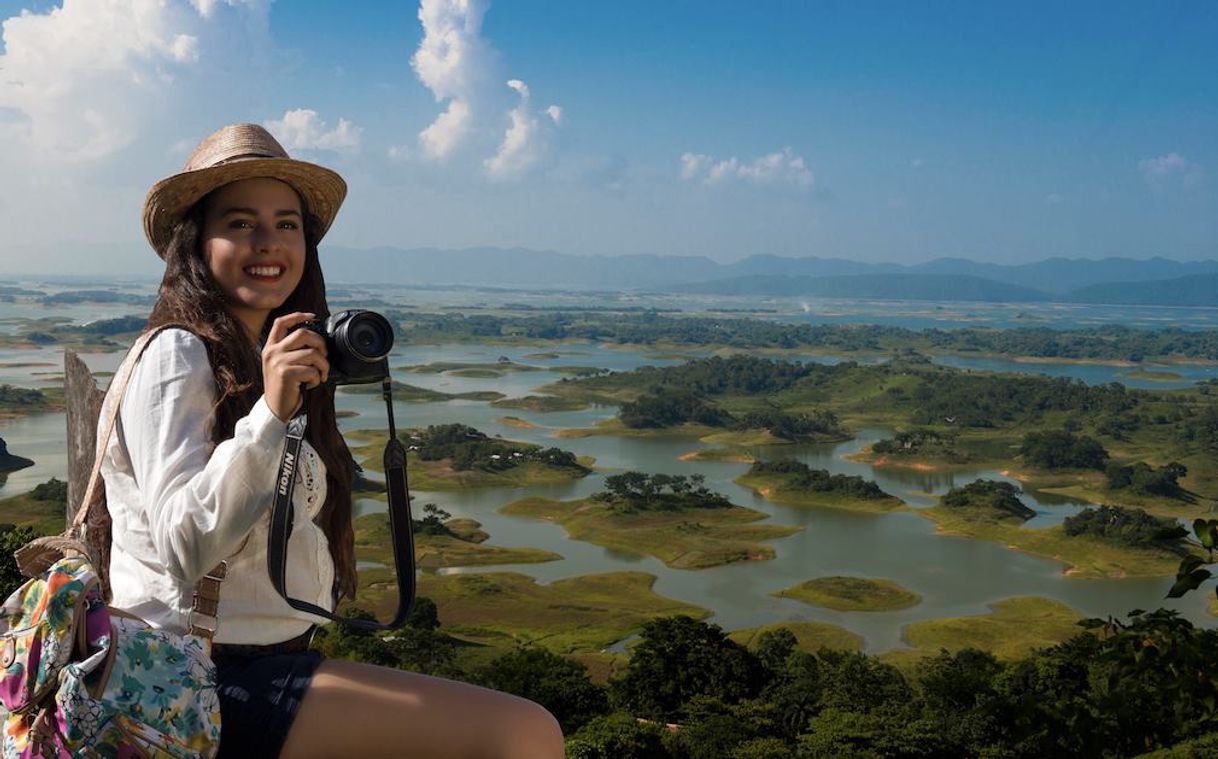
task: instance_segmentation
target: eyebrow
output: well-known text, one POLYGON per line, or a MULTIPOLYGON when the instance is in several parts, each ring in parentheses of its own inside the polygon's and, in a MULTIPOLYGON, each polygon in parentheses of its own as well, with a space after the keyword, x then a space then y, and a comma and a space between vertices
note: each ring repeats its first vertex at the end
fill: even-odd
MULTIPOLYGON (((258 212, 256 209, 247 207, 229 207, 219 215, 224 216, 235 214, 244 214, 257 216, 258 212)), ((301 216, 300 212, 294 209, 282 209, 275 212, 276 217, 294 216, 299 217, 301 216)))

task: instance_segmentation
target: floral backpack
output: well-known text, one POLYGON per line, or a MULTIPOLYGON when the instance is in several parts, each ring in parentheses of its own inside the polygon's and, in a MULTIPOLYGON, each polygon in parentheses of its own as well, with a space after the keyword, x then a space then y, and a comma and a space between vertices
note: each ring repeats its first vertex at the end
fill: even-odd
MULTIPOLYGON (((143 620, 106 605, 106 590, 91 551, 93 541, 82 541, 85 523, 100 501, 92 498, 99 485, 101 458, 99 453, 75 521, 62 536, 39 538, 17 552, 18 567, 31 578, 0 605, 0 704, 7 710, 0 749, 3 757, 212 757, 220 746, 220 712, 214 665, 208 656, 213 629, 195 623, 195 618, 210 617, 214 623, 225 565, 221 564, 196 586, 190 634, 184 636, 150 627, 143 620)), ((119 402, 141 353, 160 329, 144 334, 131 350, 134 355, 123 376, 99 450, 104 450, 117 418, 119 402)))

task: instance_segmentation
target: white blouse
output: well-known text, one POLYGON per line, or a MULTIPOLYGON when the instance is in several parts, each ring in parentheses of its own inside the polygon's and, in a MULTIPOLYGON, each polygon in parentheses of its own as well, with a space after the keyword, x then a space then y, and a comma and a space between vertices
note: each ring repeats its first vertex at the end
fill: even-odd
MULTIPOLYGON (((267 537, 274 486, 287 426, 274 416, 262 397, 236 425, 234 436, 216 446, 210 440, 217 394, 204 343, 189 331, 168 328, 153 339, 137 365, 120 407, 120 419, 104 451, 102 468, 109 512, 113 521, 110 573, 114 605, 139 616, 155 627, 185 633, 194 583, 222 560, 228 559, 228 575, 222 587, 216 643, 270 644, 291 639, 323 619, 292 609, 272 587, 267 568, 267 537)), ((287 588, 290 595, 331 610, 334 569, 325 535, 313 521, 326 498, 325 468, 315 450, 305 441, 294 496, 294 523, 288 548, 287 588)), ((106 395, 99 426, 105 427, 114 398, 106 395)))

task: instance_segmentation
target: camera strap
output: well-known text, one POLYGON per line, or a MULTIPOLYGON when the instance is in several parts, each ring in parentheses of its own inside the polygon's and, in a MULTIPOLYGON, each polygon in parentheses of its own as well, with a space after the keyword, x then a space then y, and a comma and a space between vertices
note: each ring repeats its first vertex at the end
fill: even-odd
POLYGON ((301 413, 289 420, 284 449, 276 480, 268 542, 267 562, 272 585, 292 608, 365 630, 397 629, 405 622, 415 595, 415 572, 413 530, 406 473, 406 452, 396 433, 393 416, 390 379, 386 377, 382 382, 382 395, 387 405, 389 437, 384 450, 383 464, 388 496, 388 513, 398 591, 398 607, 393 620, 385 624, 374 620, 343 617, 312 603, 289 597, 286 586, 287 547, 292 531, 294 516, 293 494, 308 415, 301 413))

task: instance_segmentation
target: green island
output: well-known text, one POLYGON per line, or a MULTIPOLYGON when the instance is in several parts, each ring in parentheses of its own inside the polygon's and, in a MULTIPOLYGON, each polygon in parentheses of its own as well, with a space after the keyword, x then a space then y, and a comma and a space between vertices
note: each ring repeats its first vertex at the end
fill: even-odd
POLYGON ((1153 577, 1174 575, 1182 557, 1191 551, 1183 540, 1184 532, 1173 519, 1155 517, 1142 510, 1105 506, 1089 508, 1065 519, 1062 525, 1040 529, 1026 529, 1022 523, 1036 514, 1017 498, 1018 489, 1010 483, 978 480, 965 486, 953 488, 941 498, 940 505, 917 511, 920 515, 934 521, 941 532, 995 541, 1014 549, 1060 561, 1068 565, 1066 574, 1079 577, 1153 577))
POLYGON ((1132 369, 1120 372, 1120 376, 1132 379, 1136 379, 1153 382, 1177 382, 1183 379, 1183 375, 1177 372, 1169 371, 1158 369, 1132 369))
POLYGON ((753 463, 755 460, 753 456, 738 448, 732 447, 722 447, 718 448, 701 449, 681 454, 678 458, 683 461, 706 461, 740 463, 753 463))
POLYGON ((884 660, 894 662, 908 658, 919 660, 943 650, 953 653, 968 648, 987 651, 1002 659, 1014 659, 1028 655, 1037 649, 1059 644, 1079 634, 1081 614, 1067 605, 1055 600, 1041 597, 1014 597, 995 602, 990 613, 974 616, 928 620, 911 623, 904 628, 902 639, 913 648, 913 652, 897 650, 880 656, 884 660))
MULTIPOLYGON (((457 393, 448 393, 411 385, 394 380, 391 385, 394 400, 417 402, 434 402, 454 400, 494 401, 506 397, 501 393, 494 391, 472 391, 457 393)), ((339 392, 344 394, 379 395, 382 391, 381 386, 375 382, 370 384, 340 386, 339 392)))
POLYGON ((38 485, 29 492, 0 499, 0 525, 8 525, 32 528, 37 535, 55 534, 63 531, 67 498, 67 483, 54 478, 38 485))
POLYGON ((626 553, 655 556, 674 569, 698 569, 742 561, 765 560, 774 557, 774 549, 759 542, 788 536, 803 529, 799 527, 755 524, 767 516, 761 512, 732 504, 724 497, 705 488, 701 475, 649 475, 638 472, 627 472, 605 478, 605 490, 584 499, 563 501, 534 497, 517 500, 502 507, 501 513, 551 520, 562 526, 570 537, 626 553))
MULTIPOLYGON (((704 609, 660 596, 652 590, 655 576, 639 572, 618 572, 578 576, 543 585, 520 573, 498 573, 422 574, 418 582, 418 594, 434 599, 447 631, 468 641, 487 646, 509 649, 519 644, 537 644, 557 653, 597 652, 631 635, 646 621, 663 615, 682 614, 701 618, 710 614, 704 609)), ((358 593, 354 603, 386 616, 396 602, 388 569, 362 572, 369 577, 358 593)))
POLYGON ((897 432, 893 437, 877 441, 867 449, 847 457, 852 460, 880 467, 888 466, 927 470, 939 470, 962 466, 976 466, 979 457, 976 453, 964 450, 959 443, 959 434, 956 430, 915 429, 897 432))
POLYGON ((40 413, 63 411, 63 393, 62 388, 31 389, 18 387, 7 384, 0 384, 0 418, 10 418, 40 413))
POLYGON ((56 346, 81 352, 109 352, 125 349, 147 323, 147 316, 124 316, 93 321, 83 325, 74 324, 71 319, 60 317, 49 317, 17 319, 18 326, 14 334, 0 334, 0 348, 22 348, 56 346))
MULTIPOLYGON (((422 509, 424 516, 414 521, 415 551, 416 566, 425 570, 449 567, 461 567, 535 563, 561 559, 560 554, 536 548, 514 548, 483 545, 489 536, 477 521, 466 519, 449 519, 450 515, 432 504, 425 504, 422 509)), ((366 514, 354 520, 356 554, 360 559, 388 565, 393 561, 392 538, 387 513, 366 514)))
POLYGON ((520 398, 503 398, 493 401, 492 405, 498 407, 524 410, 538 412, 567 411, 576 411, 585 409, 590 406, 587 402, 550 395, 528 395, 520 398))
POLYGON ((813 469, 801 462, 789 459, 781 459, 774 461, 754 461, 748 472, 732 480, 738 484, 752 489, 767 500, 788 505, 830 508, 869 513, 885 513, 906 508, 901 500, 884 492, 873 482, 857 476, 831 474, 825 470, 813 469))
POLYGON ((772 634, 780 630, 787 630, 794 636, 796 649, 813 655, 823 649, 829 649, 847 651, 862 651, 864 642, 862 637, 841 627, 825 623, 794 621, 787 621, 728 632, 729 639, 750 649, 756 649, 767 633, 772 634))
POLYGON ((505 426, 522 429, 534 429, 538 426, 533 423, 519 417, 509 415, 500 418, 498 421, 505 426))
MULTIPOLYGON (((421 430, 407 430, 399 433, 399 439, 407 448, 407 478, 413 488, 423 491, 448 490, 483 487, 506 487, 563 482, 584 477, 591 472, 592 460, 558 448, 543 448, 538 445, 488 437, 485 433, 463 424, 433 425, 421 430)), ((375 471, 382 471, 383 433, 370 430, 361 430, 345 434, 352 452, 362 467, 375 471)))
POLYGON ((542 367, 515 363, 504 357, 495 362, 432 362, 427 364, 399 367, 405 371, 415 373, 436 374, 445 373, 457 376, 494 378, 500 377, 509 372, 528 372, 543 371, 542 367))
POLYGON ((844 576, 829 576, 809 580, 773 593, 775 596, 795 599, 807 604, 842 611, 889 611, 907 608, 917 605, 922 600, 919 595, 907 590, 892 580, 844 576))

